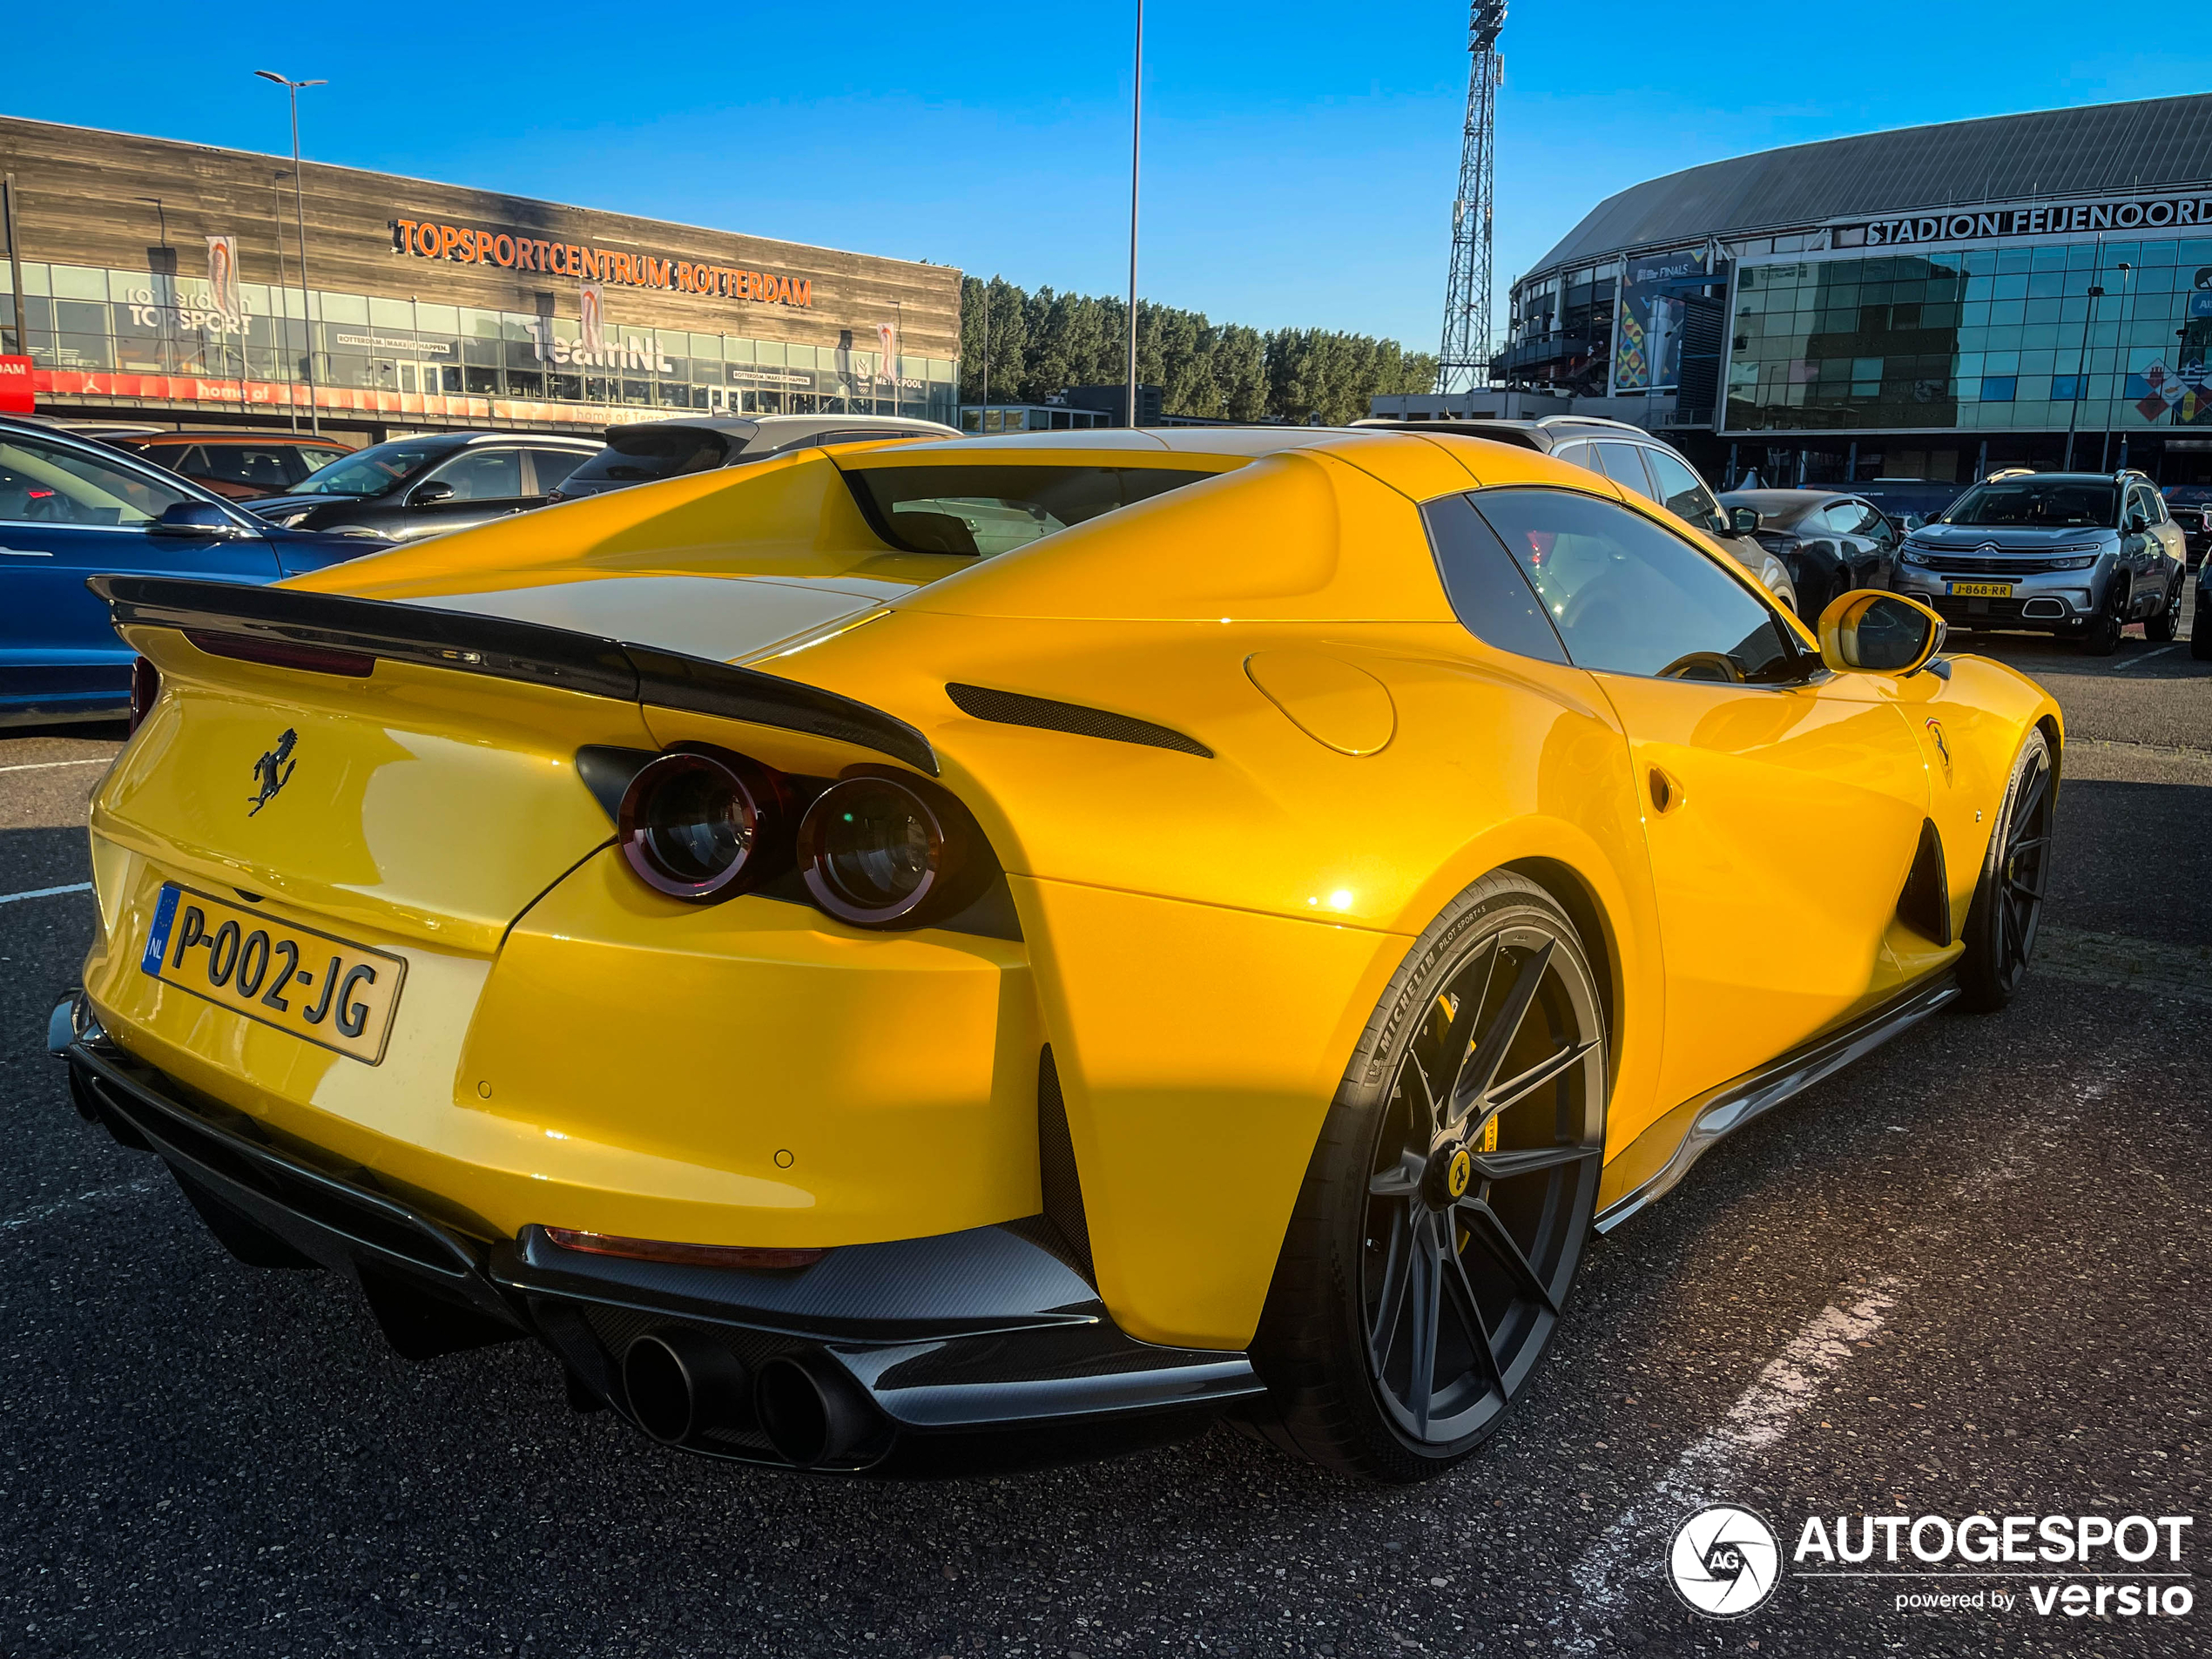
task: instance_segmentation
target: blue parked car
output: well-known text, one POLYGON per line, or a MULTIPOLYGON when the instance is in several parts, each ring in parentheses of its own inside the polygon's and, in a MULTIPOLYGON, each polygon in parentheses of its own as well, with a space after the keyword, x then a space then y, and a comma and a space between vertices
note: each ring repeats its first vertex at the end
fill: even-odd
POLYGON ((266 583, 393 545, 378 534, 292 531, 271 524, 191 482, 106 446, 43 424, 0 417, 0 726, 119 717, 129 708, 133 654, 111 630, 106 605, 85 589, 88 577, 128 571, 266 583))

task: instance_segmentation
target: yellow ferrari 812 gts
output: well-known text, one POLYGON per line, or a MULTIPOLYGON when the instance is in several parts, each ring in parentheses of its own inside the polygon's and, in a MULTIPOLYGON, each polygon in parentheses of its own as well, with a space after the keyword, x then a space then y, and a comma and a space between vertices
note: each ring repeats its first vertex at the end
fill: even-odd
POLYGON ((1985 659, 1940 657, 1941 621, 1897 595, 1847 592, 1808 633, 1718 550, 1643 497, 1527 450, 1418 433, 1226 428, 1055 435, 803 452, 536 513, 261 589, 138 576, 95 580, 140 663, 136 732, 96 793, 91 823, 99 932, 52 1032, 80 1111, 165 1160, 215 1236, 247 1263, 341 1270, 408 1355, 533 1336, 556 1354, 577 1405, 610 1407, 662 1442, 759 1464, 891 1474, 1082 1454, 1179 1434, 1222 1414, 1317 1462, 1390 1481, 1420 1480, 1469 1453, 1527 1386, 1564 1312, 1587 1240, 1663 1193, 1714 1140, 1945 1004, 1999 1008, 2028 961, 2049 868, 2061 723, 2036 685, 1985 659))

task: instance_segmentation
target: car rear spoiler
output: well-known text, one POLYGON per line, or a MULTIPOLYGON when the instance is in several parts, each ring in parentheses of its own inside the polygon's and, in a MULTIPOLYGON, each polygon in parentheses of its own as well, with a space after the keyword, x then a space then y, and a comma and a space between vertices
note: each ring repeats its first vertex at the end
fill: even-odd
POLYGON ((89 589, 109 604, 114 624, 175 628, 351 652, 762 725, 827 738, 883 753, 936 776, 938 759, 921 732, 893 716, 840 695, 758 671, 584 632, 457 610, 266 586, 139 575, 102 575, 88 579, 89 589))

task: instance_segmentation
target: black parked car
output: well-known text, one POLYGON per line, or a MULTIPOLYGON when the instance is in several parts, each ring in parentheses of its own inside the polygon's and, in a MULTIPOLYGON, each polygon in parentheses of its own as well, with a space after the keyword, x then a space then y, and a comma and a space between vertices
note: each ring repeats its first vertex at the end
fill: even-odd
POLYGON ((1826 489, 1743 489, 1721 495, 1720 502, 1734 516, 1745 509, 1757 516, 1751 536, 1781 559, 1791 576, 1800 617, 1816 624, 1822 611, 1837 596, 1857 588, 1889 588, 1900 536, 1886 516, 1864 498, 1826 489))
POLYGON ((262 521, 199 484, 116 448, 46 423, 0 417, 0 725, 118 717, 132 705, 135 652, 114 631, 107 605, 84 585, 92 575, 127 573, 266 583, 392 545, 372 532, 292 531, 262 521))
POLYGON ((2190 570, 2201 569, 2209 549, 2212 549, 2212 507, 2197 504, 2174 502, 2169 492, 2168 510, 2173 523, 2182 530, 2185 539, 2187 564, 2190 570))
POLYGON ((756 416, 698 416, 610 426, 605 431, 606 446, 570 475, 553 493, 554 501, 571 500, 658 480, 751 462, 792 450, 843 443, 920 438, 954 438, 963 435, 952 427, 910 417, 829 415, 759 415, 756 416))
POLYGON ((1850 491, 1880 509, 1901 536, 1939 517, 1969 486, 1966 482, 1890 478, 1856 481, 1848 485, 1850 491))
POLYGON ((396 540, 410 540, 475 525, 543 504, 554 489, 602 448, 599 439, 535 434, 464 432, 420 435, 375 445, 324 468, 288 491, 246 502, 254 514, 290 528, 313 529, 369 529, 396 540))

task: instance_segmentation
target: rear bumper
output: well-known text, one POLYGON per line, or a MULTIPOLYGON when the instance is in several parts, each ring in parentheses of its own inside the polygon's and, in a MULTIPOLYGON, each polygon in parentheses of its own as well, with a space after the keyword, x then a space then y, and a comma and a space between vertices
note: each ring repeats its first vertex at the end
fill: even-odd
MULTIPOLYGON (((471 1238, 381 1187, 369 1171, 320 1166, 270 1143, 251 1119, 201 1099, 112 1041, 78 997, 54 1010, 48 1046, 67 1061, 76 1106, 125 1143, 160 1156, 217 1236, 240 1258, 264 1265, 321 1266, 356 1276, 393 1345, 415 1358, 496 1341, 536 1337, 561 1358, 577 1404, 604 1404, 637 1423, 623 1380, 623 1357, 641 1337, 685 1332, 706 1339, 755 1379, 778 1361, 794 1361, 850 1399, 861 1422, 850 1444, 808 1466, 847 1473, 932 1474, 1085 1455, 1191 1433, 1230 1403, 1264 1392, 1244 1353, 1142 1344, 1119 1330, 1043 1219, 837 1250, 799 1271, 750 1271, 676 1265, 569 1251, 529 1225, 514 1240, 471 1238)), ((787 1467, 792 1460, 743 1405, 671 1443, 711 1455, 787 1467)))

